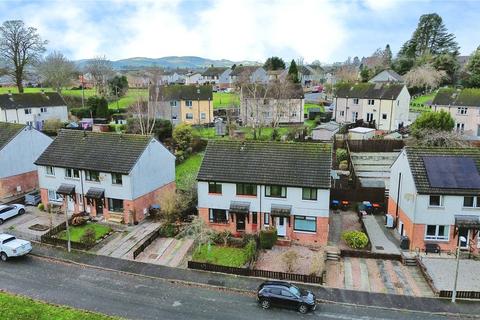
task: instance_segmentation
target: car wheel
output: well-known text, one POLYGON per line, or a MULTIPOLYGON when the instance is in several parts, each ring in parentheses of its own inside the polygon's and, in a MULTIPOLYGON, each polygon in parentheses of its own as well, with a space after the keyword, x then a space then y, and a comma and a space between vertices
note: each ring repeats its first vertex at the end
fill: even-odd
POLYGON ((7 253, 1 252, 0 255, 0 260, 4 262, 6 262, 8 258, 9 257, 5 254, 7 253))
POLYGON ((271 305, 270 302, 270 301, 263 299, 265 300, 261 300, 260 304, 263 309, 269 309, 271 305))
POLYGON ((306 314, 308 311, 308 306, 304 304, 301 304, 298 309, 298 311, 302 314, 306 314))
POLYGON ((20 209, 18 212, 19 215, 23 215, 25 212, 25 210, 24 209, 20 209))
POLYGON ((3 219, 0 219, 0 225, 2 225, 4 221, 3 219))

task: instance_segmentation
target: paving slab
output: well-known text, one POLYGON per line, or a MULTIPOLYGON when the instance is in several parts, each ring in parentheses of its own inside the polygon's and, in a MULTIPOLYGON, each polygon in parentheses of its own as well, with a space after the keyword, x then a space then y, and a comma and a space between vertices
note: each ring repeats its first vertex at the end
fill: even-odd
MULTIPOLYGON (((453 290, 454 278, 456 266, 456 259, 452 258, 438 258, 422 257, 421 260, 428 274, 432 278, 434 286, 438 290, 444 290, 449 291, 453 290)), ((458 276, 457 289, 459 291, 480 291, 480 261, 478 261, 467 259, 460 259, 458 276)))
POLYGON ((392 254, 396 254, 400 255, 400 251, 396 244, 391 240, 387 236, 384 231, 384 226, 380 226, 376 218, 372 215, 367 215, 363 217, 363 222, 372 246, 372 252, 379 253, 392 254))

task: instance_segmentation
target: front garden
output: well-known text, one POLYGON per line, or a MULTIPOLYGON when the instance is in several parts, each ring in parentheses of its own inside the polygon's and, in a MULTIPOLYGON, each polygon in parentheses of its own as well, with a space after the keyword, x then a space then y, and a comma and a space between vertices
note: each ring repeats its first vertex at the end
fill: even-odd
MULTIPOLYGON (((113 230, 108 226, 95 223, 88 223, 78 226, 70 226, 69 228, 70 238, 72 242, 85 242, 87 237, 89 236, 97 241, 103 238, 109 234, 113 230)), ((57 234, 57 238, 67 240, 67 236, 66 229, 57 234)))
POLYGON ((202 262, 225 266, 236 267, 244 267, 252 259, 256 249, 256 245, 253 239, 252 242, 243 247, 236 247, 226 246, 218 244, 203 244, 198 247, 195 251, 192 257, 193 261, 202 262))

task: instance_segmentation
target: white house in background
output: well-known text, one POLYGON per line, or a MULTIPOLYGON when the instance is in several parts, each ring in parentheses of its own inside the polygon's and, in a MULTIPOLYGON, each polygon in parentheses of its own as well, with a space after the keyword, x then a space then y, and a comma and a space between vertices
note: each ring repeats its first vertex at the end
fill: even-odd
POLYGON ((320 84, 324 76, 320 70, 316 69, 313 68, 307 65, 302 65, 299 69, 299 78, 300 82, 304 87, 308 87, 320 84))
POLYGON ((3 94, 0 95, 0 122, 6 122, 24 124, 29 125, 41 131, 46 120, 59 120, 63 122, 68 121, 68 115, 67 104, 60 94, 56 92, 39 92, 41 93, 3 94))
POLYGON ((269 226, 275 226, 280 239, 314 245, 325 245, 328 238, 331 154, 331 145, 319 143, 293 143, 210 140, 197 177, 198 183, 198 204, 199 216, 212 228, 218 231, 228 230, 234 234, 255 233, 269 226))
POLYGON ((425 250, 426 244, 438 245, 441 250, 454 252, 460 235, 468 241, 460 241, 461 250, 469 250, 477 252, 480 247, 480 236, 477 232, 480 228, 480 148, 447 148, 405 147, 391 167, 388 207, 388 213, 394 217, 396 222, 396 229, 400 235, 408 237, 410 242, 410 250, 425 250))
POLYGON ((368 81, 371 83, 395 83, 404 84, 405 82, 403 78, 403 77, 393 70, 389 69, 387 69, 382 71, 373 77, 368 81))
POLYGON ((338 85, 335 94, 335 104, 334 117, 336 122, 341 123, 353 123, 361 119, 365 122, 370 123, 375 123, 376 129, 386 131, 396 131, 400 126, 407 125, 410 101, 410 95, 405 85, 401 84, 375 83, 360 83, 358 84, 344 84, 338 85))
POLYGON ((150 136, 110 133, 91 132, 75 130, 61 130, 56 138, 34 163, 38 166, 38 175, 42 202, 46 205, 50 203, 64 205, 63 197, 67 196, 67 207, 69 212, 86 212, 93 216, 102 217, 112 221, 130 223, 142 220, 151 206, 161 204, 161 196, 166 192, 175 188, 175 157, 159 142, 150 136))
POLYGON ((230 68, 224 67, 210 67, 204 71, 200 80, 199 83, 202 84, 218 85, 220 83, 221 79, 226 79, 227 77, 226 75, 230 74, 231 70, 230 68))
POLYGON ((199 72, 190 72, 185 75, 185 84, 187 85, 196 84, 200 84, 202 78, 202 74, 199 72))
POLYGON ((258 66, 236 66, 230 74, 230 85, 234 85, 236 83, 240 82, 261 83, 265 84, 269 82, 269 77, 266 70, 262 67, 258 66))
POLYGON ((476 140, 480 139, 480 89, 476 88, 469 88, 461 90, 457 90, 452 88, 441 88, 436 94, 431 106, 431 111, 445 111, 449 113, 455 121, 454 131, 463 134, 468 137, 476 140))
POLYGON ((22 194, 38 188, 38 177, 36 167, 34 162, 53 140, 39 131, 27 125, 0 122, 0 200, 20 194, 22 194))

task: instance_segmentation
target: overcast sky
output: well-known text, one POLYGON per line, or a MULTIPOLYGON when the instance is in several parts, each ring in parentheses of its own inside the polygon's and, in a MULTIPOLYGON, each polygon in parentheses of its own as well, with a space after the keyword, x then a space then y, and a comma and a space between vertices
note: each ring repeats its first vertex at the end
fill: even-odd
POLYGON ((33 0, 4 1, 0 1, 0 16, 2 21, 20 19, 30 26, 36 27, 43 38, 49 41, 48 51, 59 50, 72 59, 80 59, 103 55, 112 60, 134 57, 158 57, 179 55, 189 55, 215 59, 246 60, 264 61, 266 57, 276 55, 288 59, 303 57, 307 63, 317 59, 323 62, 343 61, 349 56, 368 56, 377 48, 390 44, 395 55, 402 43, 408 40, 415 28, 421 14, 436 12, 442 16, 449 31, 454 33, 461 48, 461 54, 470 54, 480 43, 480 1, 451 1, 435 0, 429 1, 385 0, 344 1, 300 0, 161 0, 154 1, 130 0, 75 1, 33 0))

